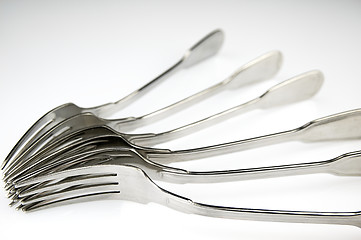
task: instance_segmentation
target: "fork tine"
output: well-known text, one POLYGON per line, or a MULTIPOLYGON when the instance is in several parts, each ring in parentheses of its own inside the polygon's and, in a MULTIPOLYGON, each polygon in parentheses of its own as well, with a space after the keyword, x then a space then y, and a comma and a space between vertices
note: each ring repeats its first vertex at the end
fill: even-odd
POLYGON ((62 119, 61 117, 65 115, 73 112, 80 108, 71 103, 69 103, 57 107, 53 109, 44 115, 27 130, 27 131, 16 144, 7 156, 1 165, 1 169, 4 170, 4 169, 8 163, 13 161, 17 156, 19 152, 23 149, 23 144, 29 144, 37 139, 38 134, 42 134, 46 132, 50 129, 52 125, 57 124, 62 119), (60 118, 56 118, 57 115, 60 118), (62 110, 66 109, 67 111, 62 110))
MULTIPOLYGON (((86 127, 86 124, 84 127, 84 122, 93 123, 95 125, 100 124, 100 120, 93 115, 86 113, 80 115, 85 117, 81 118, 78 115, 70 118, 60 123, 44 134, 31 144, 27 149, 23 151, 21 155, 14 159, 12 163, 10 164, 4 169, 5 175, 13 169, 20 165, 21 165, 34 155, 38 155, 43 154, 50 149, 54 148, 59 145, 74 140, 77 136, 81 139, 88 136, 81 135, 82 129, 86 127), (54 137, 55 134, 59 137, 49 141, 45 146, 46 141, 54 137), (69 134, 65 134, 71 129, 74 130, 69 134), (68 127, 68 131, 63 131, 61 130, 68 127)), ((89 136, 89 133, 91 136, 91 132, 87 132, 89 136)))
POLYGON ((112 181, 116 175, 112 174, 107 174, 109 175, 86 175, 75 177, 72 179, 67 178, 65 179, 60 180, 56 182, 52 181, 51 183, 47 184, 44 186, 39 186, 28 189, 23 190, 19 192, 18 197, 22 198, 41 193, 42 192, 53 192, 73 186, 74 184, 81 185, 101 184, 108 183, 112 181))
POLYGON ((45 209, 51 207, 61 206, 65 204, 72 204, 77 203, 94 201, 112 199, 116 199, 118 196, 120 192, 118 191, 103 191, 105 192, 101 192, 93 194, 89 194, 81 195, 71 198, 59 200, 49 201, 42 201, 35 203, 27 205, 23 205, 21 204, 15 209, 20 210, 21 210, 25 212, 31 212, 33 211, 45 209))
MULTIPOLYGON (((47 146, 40 151, 36 154, 29 158, 22 161, 15 167, 3 174, 5 180, 9 179, 9 175, 32 166, 34 163, 39 164, 41 163, 42 159, 48 159, 50 156, 59 155, 63 153, 68 155, 71 153, 67 152, 70 149, 76 149, 82 146, 85 148, 89 145, 96 143, 92 140, 97 138, 99 134, 96 130, 99 130, 99 128, 94 128, 84 131, 80 131, 69 136, 65 136, 59 140, 52 143, 47 146)), ((104 133, 104 138, 114 133, 108 130, 110 129, 104 128, 102 132, 104 133)), ((104 140, 101 139, 97 139, 98 144, 104 140)))
POLYGON ((58 156, 62 156, 60 155, 64 153, 66 154, 70 154, 74 152, 70 150, 74 150, 76 152, 79 148, 86 147, 87 143, 80 146, 75 145, 77 144, 70 144, 67 146, 61 149, 51 152, 46 156, 42 158, 37 158, 39 157, 35 156, 27 160, 26 164, 24 164, 15 168, 9 173, 5 175, 4 180, 7 182, 11 182, 16 181, 16 178, 20 176, 23 172, 30 171, 31 169, 36 167, 50 159, 50 160, 53 159, 58 156))
POLYGON ((113 178, 110 182, 107 182, 100 184, 78 185, 76 182, 75 185, 54 192, 54 191, 43 192, 30 196, 20 199, 22 205, 26 205, 42 201, 50 202, 56 201, 60 201, 64 199, 72 198, 88 194, 93 194, 100 193, 106 191, 106 192, 120 190, 116 187, 118 184, 117 180, 113 178))
POLYGON ((82 129, 87 127, 89 125, 100 125, 106 122, 89 113, 80 114, 87 117, 84 118, 74 117, 69 118, 57 124, 53 127, 45 132, 41 135, 38 132, 38 137, 32 141, 28 142, 19 152, 13 160, 13 164, 9 164, 4 170, 5 172, 9 169, 14 168, 14 165, 18 164, 35 154, 39 151, 45 146, 53 143, 59 141, 65 136, 70 136, 82 129))
MULTIPOLYGON (((48 156, 45 158, 38 160, 38 163, 25 169, 23 169, 17 173, 18 175, 9 180, 13 182, 19 182, 38 176, 55 172, 60 171, 78 166, 81 166, 86 163, 91 163, 92 161, 97 164, 105 163, 106 162, 112 160, 109 156, 103 154, 115 148, 108 148, 107 145, 102 146, 101 143, 107 143, 112 141, 104 139, 101 137, 97 138, 89 142, 84 143, 79 146, 75 146, 71 151, 67 151, 67 149, 65 153, 60 153, 56 152, 52 155, 48 156)), ((125 152, 120 155, 128 158, 132 156, 128 152, 125 152)))
POLYGON ((31 185, 48 181, 52 181, 60 179, 63 179, 71 177, 75 177, 83 175, 91 175, 100 174, 98 175, 107 174, 113 174, 115 173, 111 166, 109 166, 105 165, 100 168, 89 167, 85 167, 74 169, 65 170, 63 171, 45 175, 43 176, 36 177, 32 179, 23 181, 24 182, 15 182, 14 185, 17 188, 23 187, 29 185, 31 185))
POLYGON ((8 175, 12 174, 14 172, 19 170, 17 169, 20 169, 30 165, 37 159, 41 159, 42 157, 46 157, 47 155, 51 155, 52 152, 56 151, 57 148, 65 148, 73 145, 76 143, 81 141, 83 139, 80 137, 72 139, 68 138, 70 139, 65 139, 62 141, 56 142, 56 145, 55 143, 49 144, 40 151, 33 155, 28 158, 20 158, 13 162, 12 166, 5 170, 4 173, 4 179, 6 179, 8 175))
MULTIPOLYGON (((35 163, 39 164, 42 158, 46 158, 57 150, 60 152, 65 152, 64 149, 66 148, 70 148, 81 145, 86 143, 91 144, 92 139, 96 139, 99 141, 98 145, 102 140, 97 139, 100 135, 101 137, 106 138, 117 134, 107 126, 100 127, 96 127, 85 129, 80 130, 69 135, 64 136, 61 138, 48 144, 47 146, 40 150, 34 155, 29 158, 25 159, 17 159, 18 161, 17 165, 12 168, 4 173, 4 178, 5 180, 9 178, 8 175, 15 171, 19 171, 19 169, 23 169, 30 166, 35 163)), ((117 142, 119 146, 124 145, 128 146, 129 144, 121 138, 117 138, 117 142)))
POLYGON ((78 159, 80 160, 89 157, 93 156, 97 151, 97 147, 93 142, 73 148, 68 151, 65 149, 63 150, 67 152, 62 152, 58 151, 44 158, 39 159, 39 162, 33 165, 24 168, 19 170, 9 181, 14 182, 22 181, 26 179, 52 171, 65 169, 72 165, 73 162, 78 159))

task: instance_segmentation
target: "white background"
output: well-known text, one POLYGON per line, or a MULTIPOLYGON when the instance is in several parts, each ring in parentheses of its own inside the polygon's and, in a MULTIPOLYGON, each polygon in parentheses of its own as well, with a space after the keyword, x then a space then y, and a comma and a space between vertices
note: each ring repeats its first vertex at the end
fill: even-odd
MULTIPOLYGON (((247 88, 221 93, 170 118, 137 130, 137 132, 156 132, 185 124, 257 96, 276 83, 311 69, 321 69, 325 76, 324 86, 314 98, 304 102, 267 110, 254 111, 232 119, 210 129, 159 146, 174 149, 203 146, 265 134, 297 127, 313 119, 343 111, 361 107, 361 72, 360 68, 361 38, 361 1, 140 1, 2 1, 0 6, 0 98, 2 113, 1 122, 0 159, 4 159, 19 138, 36 120, 52 108, 67 102, 73 102, 83 107, 90 107, 119 99, 152 79, 180 58, 185 50, 206 34, 216 28, 224 29, 226 40, 218 55, 192 68, 178 73, 133 105, 121 112, 118 116, 138 116, 166 105, 222 80, 243 64, 267 51, 278 49, 284 53, 284 64, 279 74, 272 80, 247 88)), ((0 239, 70 239, 75 238, 98 239, 102 238, 137 239, 328 239, 361 239, 361 229, 349 226, 254 222, 210 218, 180 213, 155 204, 142 205, 123 201, 103 201, 69 205, 26 214, 7 207, 6 191, 0 190, 0 239)), ((197 201, 213 204, 253 208, 326 211, 361 211, 360 177, 339 177, 322 174, 313 175, 209 185, 176 185, 160 183, 161 186, 197 201)), ((309 144, 296 142, 231 154, 225 156, 174 165, 193 170, 215 170, 277 164, 326 160, 344 153, 360 149, 360 140, 309 144)))

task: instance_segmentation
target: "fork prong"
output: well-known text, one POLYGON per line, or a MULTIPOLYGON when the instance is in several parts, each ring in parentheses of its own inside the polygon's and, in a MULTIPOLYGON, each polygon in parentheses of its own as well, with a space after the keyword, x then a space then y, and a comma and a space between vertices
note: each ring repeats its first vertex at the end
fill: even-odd
POLYGON ((34 154, 32 156, 28 156, 24 155, 16 159, 4 169, 4 173, 5 177, 7 175, 16 169, 19 168, 24 165, 28 164, 28 162, 36 157, 38 158, 43 157, 47 155, 52 151, 55 149, 59 148, 63 148, 68 145, 75 143, 78 141, 89 138, 92 136, 92 131, 87 131, 85 134, 83 131, 79 131, 68 135, 66 135, 60 138, 50 142, 45 146, 41 149, 40 149, 34 154))
POLYGON ((43 192, 55 192, 60 190, 61 189, 69 188, 75 185, 89 185, 93 184, 95 185, 108 183, 114 181, 114 176, 116 175, 111 174, 113 175, 87 175, 64 179, 54 182, 54 179, 52 182, 45 185, 40 186, 36 186, 32 188, 21 191, 18 195, 18 197, 22 198, 37 194, 39 194, 43 192))
POLYGON ((30 166, 35 163, 39 164, 41 159, 47 158, 50 155, 57 151, 60 152, 70 148, 83 139, 79 137, 74 139, 68 138, 70 139, 64 139, 60 142, 61 141, 51 144, 50 144, 45 147, 40 151, 28 158, 20 158, 13 162, 15 164, 10 168, 5 170, 3 179, 6 181, 8 180, 10 175, 12 175, 16 172, 29 166, 30 166))
POLYGON ((116 199, 119 195, 120 191, 112 191, 108 192, 101 192, 94 194, 88 194, 66 199, 50 201, 46 202, 47 201, 42 201, 35 203, 27 205, 19 205, 16 210, 21 210, 25 212, 30 212, 38 210, 47 209, 45 208, 60 206, 77 203, 94 201, 112 199, 116 199))
POLYGON ((66 152, 67 148, 60 151, 62 152, 57 152, 45 158, 38 160, 38 162, 32 166, 25 167, 20 169, 12 175, 9 176, 9 181, 16 182, 21 181, 41 175, 48 173, 53 172, 57 169, 60 170, 65 169, 73 165, 71 160, 73 159, 77 160, 79 158, 80 160, 87 157, 94 155, 94 151, 97 150, 95 145, 84 145, 79 147, 76 147, 66 152))
MULTIPOLYGON (((35 164, 39 165, 43 160, 40 159, 48 159, 49 154, 54 154, 57 150, 63 153, 65 148, 74 148, 82 144, 87 144, 85 143, 91 144, 92 139, 98 139, 100 135, 104 138, 111 136, 116 135, 114 131, 107 127, 103 126, 101 127, 96 127, 83 129, 73 133, 69 135, 66 135, 59 139, 50 143, 45 147, 39 151, 34 155, 27 159, 18 159, 18 164, 8 171, 4 173, 4 177, 3 177, 5 181, 9 179, 9 175, 20 171, 20 169, 24 169, 32 166, 35 164)), ((117 139, 118 144, 124 145, 126 144, 123 140, 120 144, 120 138, 117 139)), ((69 155, 69 152, 64 153, 69 155)))
POLYGON ((97 194, 105 192, 111 192, 120 191, 117 187, 118 182, 113 180, 113 182, 108 182, 108 183, 93 185, 95 184, 87 185, 76 185, 69 188, 64 189, 57 192, 46 192, 20 199, 21 204, 25 206, 36 203, 41 202, 47 202, 48 205, 53 202, 57 202, 62 201, 67 199, 78 198, 76 197, 92 194, 97 194))
POLYGON ((70 117, 75 112, 79 112, 80 108, 74 104, 70 103, 56 107, 44 115, 36 122, 35 122, 16 144, 5 159, 2 164, 1 169, 4 170, 8 163, 13 161, 18 155, 20 153, 25 150, 27 146, 31 145, 33 142, 37 140, 38 136, 43 134, 49 130, 55 125, 64 119, 68 118, 70 114, 70 117))
POLYGON ((25 173, 33 168, 49 160, 53 159, 57 157, 63 153, 70 151, 73 145, 69 145, 71 146, 64 147, 64 148, 54 152, 43 158, 39 158, 35 156, 28 160, 26 164, 21 165, 16 168, 15 168, 4 177, 4 181, 9 182, 14 182, 18 180, 17 177, 25 177, 26 175, 25 173), (31 164, 34 162, 35 166, 31 164), (22 176, 20 175, 23 174, 22 176))
POLYGON ((45 147, 51 145, 56 145, 56 143, 61 142, 65 139, 75 135, 85 129, 89 127, 93 127, 100 126, 106 124, 106 120, 101 119, 97 117, 90 113, 84 113, 70 118, 63 121, 59 123, 39 137, 34 141, 30 144, 25 145, 24 150, 14 158, 13 164, 8 165, 8 167, 4 169, 6 173, 8 169, 13 168, 20 164, 33 155, 40 151, 45 147))
POLYGON ((106 139, 99 138, 94 140, 90 139, 85 140, 79 137, 68 141, 65 139, 63 144, 48 146, 46 150, 44 148, 44 152, 38 154, 26 160, 25 163, 19 165, 11 171, 7 173, 4 178, 5 181, 15 181, 19 175, 21 179, 26 177, 26 172, 34 173, 36 169, 40 168, 48 164, 57 160, 71 156, 83 152, 84 154, 91 150, 96 149, 97 145, 103 142, 107 142, 106 139))
POLYGON ((112 168, 113 167, 107 166, 102 166, 101 168, 85 167, 77 169, 72 169, 46 175, 38 177, 29 180, 16 182, 15 181, 14 186, 17 188, 44 182, 48 181, 52 181, 71 177, 75 177, 83 175, 92 175, 99 174, 97 175, 108 174, 116 174, 112 168))

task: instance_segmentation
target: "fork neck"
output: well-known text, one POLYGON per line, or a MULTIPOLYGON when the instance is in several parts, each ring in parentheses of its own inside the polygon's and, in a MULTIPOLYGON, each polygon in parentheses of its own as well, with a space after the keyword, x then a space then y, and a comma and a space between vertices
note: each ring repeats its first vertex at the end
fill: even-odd
POLYGON ((158 203, 181 212, 182 212, 211 217, 241 220, 261 221, 274 222, 301 223, 324 224, 350 225, 352 226, 361 227, 361 212, 327 212, 305 211, 297 211, 275 210, 262 209, 242 208, 218 206, 198 203, 184 197, 182 197, 161 189, 163 192, 163 198, 158 197, 158 203))
POLYGON ((167 152, 152 152, 148 153, 149 160, 161 160, 162 163, 166 163, 186 161, 204 158, 216 156, 259 147, 290 141, 296 140, 300 132, 299 129, 293 129, 291 130, 285 131, 253 138, 252 138, 225 143, 210 146, 191 149, 171 151, 167 152))
POLYGON ((164 80, 168 78, 179 70, 183 68, 184 62, 183 58, 169 68, 164 72, 140 88, 132 92, 118 101, 106 104, 91 108, 88 110, 98 116, 105 118, 115 113, 121 109, 131 104, 136 101, 144 95, 146 94, 153 88, 159 84, 164 80))

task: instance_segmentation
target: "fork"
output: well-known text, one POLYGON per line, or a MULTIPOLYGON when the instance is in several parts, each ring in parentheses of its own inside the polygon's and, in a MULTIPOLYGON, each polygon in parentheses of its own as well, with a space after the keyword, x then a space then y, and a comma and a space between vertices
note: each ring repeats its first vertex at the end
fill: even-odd
MULTIPOLYGON (((89 128, 67 137, 56 143, 47 146, 41 151, 28 159, 28 161, 10 174, 4 179, 7 183, 6 189, 13 195, 16 191, 16 185, 24 181, 30 180, 36 177, 64 170, 69 167, 78 166, 78 162, 82 164, 82 159, 86 159, 102 151, 106 151, 110 148, 117 148, 133 150, 140 154, 144 159, 158 163, 169 163, 192 160, 214 156, 282 142, 299 140, 307 142, 347 139, 359 139, 361 136, 361 131, 357 128, 361 122, 361 109, 356 109, 320 118, 309 122, 297 128, 267 135, 204 147, 182 150, 177 150, 159 149, 139 146, 131 143, 109 127, 105 126, 89 128)), ((350 164, 355 168, 356 174, 359 170, 360 166, 350 164)))
MULTIPOLYGON (((210 205, 196 202, 189 199, 166 190, 158 186, 146 172, 149 166, 136 167, 132 165, 109 165, 99 165, 77 168, 43 176, 36 179, 32 180, 33 185, 35 182, 44 184, 55 181, 51 187, 42 192, 38 187, 38 193, 25 197, 17 208, 26 211, 31 211, 63 204, 103 199, 118 199, 144 203, 154 202, 185 213, 190 213, 213 217, 246 220, 303 223, 332 224, 351 225, 361 227, 361 211, 349 212, 328 212, 306 211, 273 210, 265 209, 240 208, 210 205), (67 181, 68 185, 64 188, 56 189, 57 182, 67 181), (86 183, 80 180, 85 176, 91 176, 86 183)), ((250 175, 254 174, 258 177, 270 177, 269 173, 279 175, 283 175, 284 171, 279 170, 285 170, 288 175, 293 172, 300 174, 308 173, 309 168, 313 174, 317 168, 323 169, 325 162, 317 162, 313 163, 300 164, 297 166, 292 165, 280 167, 269 167, 265 169, 246 169, 245 175, 250 175)), ((212 176, 198 176, 198 179, 224 179, 224 175, 232 175, 231 171, 224 174, 218 172, 212 176)), ((360 161, 360 153, 357 153, 356 157, 360 161)))
POLYGON ((181 69, 190 67, 216 54, 222 45, 224 37, 222 30, 214 30, 203 38, 184 53, 183 57, 173 65, 161 74, 140 88, 132 92, 116 102, 104 104, 99 106, 88 108, 82 108, 72 103, 68 103, 57 107, 53 109, 44 115, 31 126, 28 130, 16 144, 2 163, 1 169, 4 169, 8 162, 12 161, 21 151, 26 148, 45 132, 55 126, 63 120, 81 113, 90 112, 98 116, 108 116, 135 101, 161 82, 181 69))
MULTIPOLYGON (((144 134, 126 134, 117 132, 126 140, 134 144, 139 144, 148 146, 171 140, 197 131, 240 113, 242 113, 257 108, 268 108, 288 103, 304 100, 313 96, 318 92, 323 82, 323 76, 321 72, 315 70, 310 71, 287 80, 274 86, 256 98, 247 102, 200 120, 175 129, 160 133, 154 134, 150 133, 144 134)), ((119 122, 108 120, 100 119, 91 114, 81 114, 62 122, 42 136, 17 159, 9 165, 9 166, 4 172, 4 179, 6 180, 25 165, 29 165, 28 162, 34 162, 31 157, 41 150, 44 145, 52 146, 66 137, 84 129, 99 126, 109 126, 110 128, 117 129, 115 126, 119 122)))
MULTIPOLYGON (((92 166, 109 165, 129 165, 141 168, 147 175, 156 180, 173 183, 214 183, 244 180, 250 180, 273 177, 279 177, 320 173, 327 173, 340 176, 361 176, 361 151, 357 151, 346 153, 329 160, 294 164, 253 168, 212 171, 189 171, 184 169, 167 166, 147 159, 134 149, 125 148, 120 146, 117 147, 113 145, 89 151, 63 160, 62 164, 56 163, 51 170, 26 180, 19 181, 14 184, 16 191, 11 200, 27 201, 29 196, 36 195, 42 192, 52 192, 67 188, 73 185, 75 180, 77 185, 93 183, 92 178, 98 174, 91 174, 85 175, 80 179, 69 179, 63 182, 58 181, 64 177, 54 178, 52 174, 70 170, 92 166), (40 182, 45 182, 45 184, 39 186, 40 182), (48 179, 44 176, 50 176, 48 179)), ((104 182, 104 178, 99 180, 104 182)))

